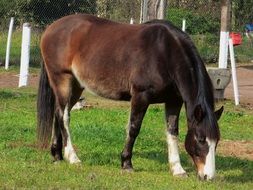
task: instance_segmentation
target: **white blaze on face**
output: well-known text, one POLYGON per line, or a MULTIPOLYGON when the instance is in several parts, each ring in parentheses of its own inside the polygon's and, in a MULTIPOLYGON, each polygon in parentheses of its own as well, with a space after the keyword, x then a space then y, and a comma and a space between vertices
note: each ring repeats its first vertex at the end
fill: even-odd
POLYGON ((212 140, 211 140, 207 138, 206 140, 208 144, 209 148, 208 155, 207 153, 205 164, 203 169, 203 173, 207 180, 213 179, 215 174, 215 153, 216 141, 212 140))

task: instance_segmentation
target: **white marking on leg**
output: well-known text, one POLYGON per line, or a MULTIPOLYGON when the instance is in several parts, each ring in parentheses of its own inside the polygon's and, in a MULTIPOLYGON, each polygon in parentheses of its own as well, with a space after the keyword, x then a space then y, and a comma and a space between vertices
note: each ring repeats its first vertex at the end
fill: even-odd
POLYGON ((204 175, 204 177, 205 175, 207 180, 213 179, 215 175, 215 152, 216 142, 213 140, 211 140, 207 138, 206 140, 208 144, 209 148, 208 154, 207 154, 205 163, 203 171, 204 175))
POLYGON ((78 163, 81 162, 77 156, 75 151, 72 145, 70 136, 69 127, 69 115, 68 106, 67 104, 64 110, 63 117, 64 127, 67 133, 67 141, 66 139, 67 144, 64 148, 64 155, 65 159, 66 159, 72 164, 78 163))
POLYGON ((168 152, 168 157, 171 170, 174 176, 186 175, 186 173, 184 169, 182 168, 179 155, 178 141, 178 137, 173 135, 168 132, 167 133, 168 152))
POLYGON ((129 135, 130 126, 131 124, 130 119, 131 115, 130 117, 131 114, 129 114, 128 122, 125 128, 126 132, 126 139, 129 135))
POLYGON ((52 144, 57 144, 57 139, 55 131, 55 125, 53 125, 52 131, 52 135, 51 140, 52 144))

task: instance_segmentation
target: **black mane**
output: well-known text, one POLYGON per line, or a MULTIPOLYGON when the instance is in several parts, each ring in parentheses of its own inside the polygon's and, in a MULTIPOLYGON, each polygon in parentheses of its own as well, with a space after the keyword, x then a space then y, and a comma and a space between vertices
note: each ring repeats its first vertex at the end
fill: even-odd
POLYGON ((194 73, 196 78, 198 90, 197 97, 194 105, 201 105, 202 110, 205 114, 204 120, 204 124, 206 132, 206 136, 212 139, 219 139, 220 137, 219 130, 215 114, 214 113, 214 103, 213 86, 210 78, 205 68, 203 61, 200 56, 196 47, 189 36, 179 28, 175 26, 170 22, 165 20, 154 20, 144 23, 147 24, 160 24, 166 27, 173 35, 177 37, 177 38, 183 46, 185 50, 183 50, 187 57, 190 62, 189 64, 194 68, 194 73))

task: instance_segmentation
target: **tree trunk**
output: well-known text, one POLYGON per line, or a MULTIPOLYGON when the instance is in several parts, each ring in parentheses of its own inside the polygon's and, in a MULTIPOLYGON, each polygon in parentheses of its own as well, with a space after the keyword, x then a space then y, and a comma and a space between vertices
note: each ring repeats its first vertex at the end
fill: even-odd
POLYGON ((230 0, 222 0, 221 3, 221 31, 225 31, 223 32, 229 31, 230 27, 230 19, 231 21, 230 16, 231 18, 230 13, 230 7, 231 5, 230 0))
POLYGON ((220 36, 219 61, 219 68, 227 68, 228 49, 228 42, 230 26, 231 17, 230 14, 230 7, 231 5, 230 0, 221 0, 221 27, 220 36))
POLYGON ((158 19, 165 19, 166 14, 167 0, 142 0, 142 7, 141 22, 145 22, 149 20, 158 19))

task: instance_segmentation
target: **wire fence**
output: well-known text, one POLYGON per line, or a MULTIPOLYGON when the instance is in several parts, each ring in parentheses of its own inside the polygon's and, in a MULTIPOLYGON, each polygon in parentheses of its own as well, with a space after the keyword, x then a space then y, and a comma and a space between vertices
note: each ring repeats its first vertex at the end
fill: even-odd
MULTIPOLYGON (((16 27, 20 26, 25 22, 30 22, 36 28, 43 28, 57 19, 66 15, 78 13, 84 13, 91 14, 117 21, 122 22, 129 22, 132 17, 137 24, 140 20, 141 10, 141 5, 143 1, 147 1, 149 6, 154 0, 78 0, 11 0, 13 1, 0 0, 0 30, 7 30, 10 17, 15 17, 16 27)), ((167 17, 176 24, 184 17, 188 19, 188 33, 197 33, 207 32, 206 27, 212 31, 209 32, 219 31, 220 15, 220 0, 167 0, 167 17), (196 29, 192 29, 193 25, 196 29)), ((243 31, 246 24, 253 22, 253 2, 250 0, 238 1, 240 0, 233 0, 231 13, 232 17, 232 29, 238 31, 243 31)))
MULTIPOLYGON (((11 0, 13 1, 0 0, 0 31, 2 31, 0 36, 0 62, 4 60, 7 35, 10 17, 15 17, 15 25, 14 40, 12 45, 11 60, 14 62, 20 58, 20 45, 21 27, 23 23, 28 22, 30 23, 32 27, 31 62, 38 63, 40 59, 39 42, 42 31, 52 22, 66 15, 80 13, 91 14, 110 19, 115 21, 129 23, 132 17, 136 23, 139 23, 141 12, 141 6, 144 0, 59 0, 11 0)), ((220 21, 220 13, 221 7, 220 0, 167 0, 167 10, 166 19, 170 21, 180 28, 182 27, 182 20, 186 18, 186 32, 191 35, 201 54, 205 62, 217 62, 218 56, 220 21)), ((232 30, 240 32, 243 34, 245 30, 245 25, 253 21, 253 2, 250 0, 238 1, 240 0, 233 0, 231 13, 232 17, 232 30)), ((147 0, 149 5, 152 0, 147 0)))
MULTIPOLYGON (((56 0, 33 0, 29 1, 21 0, 15 0, 12 2, 4 3, 3 7, 6 7, 2 10, 0 10, 0 24, 2 30, 6 30, 8 26, 8 21, 10 17, 15 17, 15 21, 17 26, 23 25, 21 23, 27 22, 31 23, 35 28, 44 28, 55 20, 64 16, 72 14, 83 13, 96 15, 101 17, 110 19, 115 21, 124 22, 129 22, 132 17, 139 21, 141 5, 141 0, 127 0, 129 1, 121 0, 56 0)), ((5 0, 0 0, 0 7, 1 5, 1 1, 5 0)))

